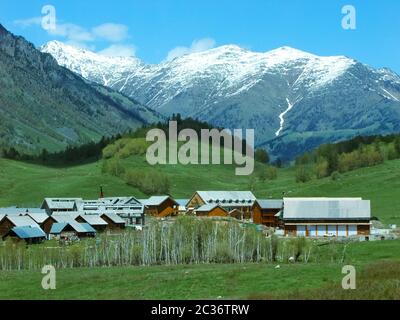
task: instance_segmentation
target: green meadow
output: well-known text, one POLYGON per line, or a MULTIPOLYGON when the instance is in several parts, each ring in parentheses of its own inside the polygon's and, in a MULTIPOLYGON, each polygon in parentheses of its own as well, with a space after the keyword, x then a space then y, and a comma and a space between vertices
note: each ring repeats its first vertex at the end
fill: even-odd
MULTIPOLYGON (((40 284, 43 276, 39 271, 1 271, 0 276, 0 299, 227 299, 231 298, 248 299, 400 299, 398 282, 400 266, 400 241, 359 242, 350 244, 347 249, 350 263, 357 267, 358 290, 347 291, 341 290, 342 264, 333 262, 283 264, 276 268, 276 264, 266 263, 224 264, 207 264, 172 266, 137 266, 127 267, 62 269, 57 271, 57 289, 53 291, 44 291, 40 284)), ((385 224, 393 223, 400 225, 400 160, 393 160, 377 166, 359 169, 342 174, 335 181, 330 178, 315 179, 305 183, 296 183, 295 169, 290 167, 278 169, 278 179, 261 182, 257 177, 258 163, 254 176, 234 176, 234 166, 220 165, 172 165, 149 167, 143 156, 132 155, 120 161, 123 166, 141 171, 156 170, 167 176, 170 182, 170 194, 177 198, 188 198, 197 190, 252 190, 259 198, 280 198, 283 194, 290 196, 362 197, 372 201, 372 215, 385 224)), ((142 192, 126 183, 123 179, 104 173, 102 161, 81 165, 65 167, 49 167, 22 162, 0 159, 0 206, 39 206, 44 197, 80 197, 91 199, 98 197, 99 186, 103 186, 106 196, 132 195, 140 198, 147 197, 142 192)))
POLYGON ((56 272, 56 290, 43 290, 41 286, 42 275, 40 271, 1 271, 0 276, 0 299, 163 299, 272 299, 319 299, 323 298, 334 299, 400 299, 400 292, 398 281, 400 274, 400 241, 360 242, 349 244, 348 249, 352 256, 351 264, 356 267, 356 290, 343 290, 341 286, 343 264, 326 262, 310 263, 280 264, 255 263, 237 264, 207 264, 172 266, 126 267, 61 269, 56 272))
MULTIPOLYGON (((384 224, 391 223, 400 225, 400 160, 387 161, 383 164, 377 166, 358 169, 341 175, 335 182, 331 178, 315 179, 305 183, 296 183, 295 178, 295 169, 290 167, 278 169, 278 176, 276 180, 259 181, 254 173, 252 176, 234 176, 234 166, 228 165, 170 165, 150 167, 142 156, 135 155, 122 160, 124 167, 137 169, 144 172, 148 170, 157 170, 167 175, 170 181, 170 194, 176 198, 188 198, 197 190, 252 190, 258 198, 281 198, 283 193, 290 198, 294 196, 359 197, 372 200, 372 216, 379 218, 384 224)), ((139 198, 147 197, 141 191, 129 185, 122 179, 102 172, 102 161, 88 164, 68 167, 48 167, 10 160, 0 159, 0 206, 39 206, 44 197, 82 197, 88 199, 98 198, 99 192, 99 186, 103 186, 107 196, 133 195, 139 198)))

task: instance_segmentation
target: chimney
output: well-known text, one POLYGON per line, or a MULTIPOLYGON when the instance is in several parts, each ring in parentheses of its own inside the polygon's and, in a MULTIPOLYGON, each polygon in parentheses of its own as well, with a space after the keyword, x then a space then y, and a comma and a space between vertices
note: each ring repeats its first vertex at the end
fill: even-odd
POLYGON ((104 198, 104 195, 103 188, 104 187, 100 186, 100 198, 104 198))

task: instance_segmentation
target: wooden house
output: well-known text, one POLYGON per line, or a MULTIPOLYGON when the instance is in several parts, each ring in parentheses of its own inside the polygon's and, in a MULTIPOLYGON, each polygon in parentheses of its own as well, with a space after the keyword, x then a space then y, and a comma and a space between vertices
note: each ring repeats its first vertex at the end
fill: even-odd
POLYGON ((54 217, 47 215, 47 213, 27 213, 26 215, 33 219, 47 235, 48 233, 49 235, 52 225, 57 222, 54 218, 54 217))
POLYGON ((124 219, 126 225, 132 226, 136 228, 141 228, 145 223, 145 206, 137 199, 133 197, 116 197, 112 198, 106 198, 98 199, 104 201, 104 205, 98 210, 102 213, 113 213, 124 219))
POLYGON ((187 208, 186 206, 189 201, 189 199, 175 199, 175 200, 178 204, 178 215, 183 215, 187 213, 187 208))
POLYGON ((99 214, 79 214, 75 219, 77 222, 82 223, 87 223, 94 228, 97 232, 101 232, 106 230, 108 225, 106 221, 101 218, 99 214))
POLYGON ((113 213, 104 213, 100 215, 102 219, 107 222, 107 230, 120 230, 125 228, 126 224, 125 220, 113 213))
POLYGON ((179 203, 169 196, 153 196, 148 199, 139 200, 145 207, 144 211, 147 215, 160 218, 171 216, 177 216, 179 208, 179 203))
POLYGON ((195 215, 198 217, 225 217, 229 216, 229 213, 224 208, 217 204, 206 204, 194 210, 195 215))
POLYGON ((11 229, 15 227, 36 227, 40 229, 40 227, 33 219, 28 216, 19 216, 9 215, 11 216, 6 215, 8 216, 3 216, 3 217, 0 222, 0 237, 3 237, 10 232, 11 229))
POLYGON ((87 223, 79 223, 75 221, 71 222, 67 222, 55 223, 52 227, 50 233, 51 237, 61 240, 74 240, 79 238, 96 237, 96 230, 87 223))
POLYGON ((78 208, 78 202, 84 201, 80 198, 45 198, 41 206, 41 209, 44 209, 50 215, 56 212, 68 213, 69 212, 76 212, 78 208))
POLYGON ((242 211, 244 219, 251 219, 253 212, 253 208, 256 198, 251 191, 197 191, 190 199, 187 204, 187 208, 189 212, 195 211, 202 206, 206 204, 215 204, 219 206, 225 210, 225 211, 229 212, 235 209, 242 211))
POLYGON ((46 240, 47 236, 43 230, 37 227, 34 227, 27 226, 23 227, 15 227, 10 230, 4 237, 4 239, 11 237, 10 238, 18 240, 22 240, 29 244, 37 244, 42 242, 46 240))
POLYGON ((366 236, 370 235, 371 217, 370 201, 359 198, 284 198, 283 203, 283 210, 281 216, 284 226, 285 235, 291 235, 313 237, 345 237, 361 235, 366 236))
POLYGON ((229 216, 238 220, 243 220, 244 218, 244 213, 239 209, 234 209, 229 212, 229 216))
POLYGON ((283 200, 262 199, 258 199, 254 204, 253 211, 253 222, 257 224, 261 224, 270 227, 278 227, 280 224, 279 218, 279 214, 283 209, 283 200))

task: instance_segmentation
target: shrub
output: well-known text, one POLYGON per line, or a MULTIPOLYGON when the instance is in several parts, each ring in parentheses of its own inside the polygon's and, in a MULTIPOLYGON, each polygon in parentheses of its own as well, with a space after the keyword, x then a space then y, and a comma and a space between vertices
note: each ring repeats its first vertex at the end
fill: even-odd
POLYGON ((300 183, 304 183, 309 181, 312 179, 312 175, 308 167, 304 166, 299 166, 296 171, 296 182, 300 183))
POLYGON ((334 171, 331 175, 331 178, 334 182, 335 181, 339 180, 340 176, 340 173, 338 171, 334 171))
POLYGON ((318 179, 324 178, 324 177, 328 176, 328 165, 329 167, 328 161, 324 158, 319 158, 316 163, 314 168, 315 174, 318 179))

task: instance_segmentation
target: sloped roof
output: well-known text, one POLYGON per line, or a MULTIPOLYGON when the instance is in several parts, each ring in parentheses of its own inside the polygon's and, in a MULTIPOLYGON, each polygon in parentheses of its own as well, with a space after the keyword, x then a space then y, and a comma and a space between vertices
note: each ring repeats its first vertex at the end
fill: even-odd
POLYGON ((45 232, 40 228, 38 227, 33 227, 25 226, 23 227, 15 227, 10 230, 15 234, 15 235, 21 239, 40 238, 45 238, 46 236, 45 232))
POLYGON ((12 222, 12 224, 16 227, 24 227, 28 226, 40 228, 40 227, 31 217, 27 216, 14 216, 10 215, 12 216, 8 216, 5 218, 12 222))
POLYGON ((140 203, 135 197, 131 196, 132 197, 114 197, 100 198, 99 201, 100 201, 107 205, 123 205, 140 204, 140 203))
POLYGON ((53 218, 54 218, 57 223, 68 222, 75 222, 76 217, 80 215, 79 214, 75 212, 74 212, 70 214, 64 214, 66 213, 60 214, 53 213, 51 216, 53 218))
POLYGON ((221 208, 218 204, 208 203, 200 207, 195 210, 197 212, 209 212, 216 208, 216 207, 220 207, 221 208))
POLYGON ((141 203, 147 206, 156 206, 160 205, 167 200, 170 199, 175 202, 176 206, 177 205, 179 204, 173 199, 169 196, 165 195, 166 196, 153 196, 147 199, 143 199, 139 200, 141 203))
POLYGON ((210 203, 216 203, 231 204, 229 203, 236 204, 252 204, 257 199, 251 191, 197 191, 197 193, 205 202, 210 203))
POLYGON ((102 214, 106 216, 115 223, 118 224, 125 223, 125 220, 124 220, 116 214, 115 213, 107 212, 102 214))
POLYGON ((37 208, 24 208, 10 207, 8 208, 0 208, 0 214, 9 215, 19 215, 29 213, 45 213, 47 212, 43 209, 37 208))
POLYGON ((50 216, 45 213, 27 213, 27 216, 31 217, 34 221, 40 224, 46 221, 49 217, 50 216))
POLYGON ((262 209, 281 209, 283 205, 283 200, 279 199, 257 199, 257 203, 259 204, 262 209))
POLYGON ((362 219, 370 219, 371 217, 370 201, 359 198, 284 198, 284 202, 283 219, 286 220, 290 219, 293 220, 299 219, 316 220, 322 219, 326 220, 351 219, 357 220, 362 219))
POLYGON ((76 203, 80 201, 83 201, 82 198, 45 198, 44 200, 48 205, 50 209, 73 209, 76 203))
POLYGON ((178 206, 182 206, 185 207, 190 200, 191 199, 175 199, 175 201, 180 205, 178 206))
POLYGON ((79 223, 75 221, 71 222, 53 223, 50 233, 53 234, 58 234, 62 232, 68 225, 72 227, 77 233, 94 233, 97 231, 91 227, 88 223, 79 223))
POLYGON ((80 214, 79 217, 81 217, 88 223, 93 226, 95 225, 99 226, 104 225, 108 225, 108 223, 101 218, 100 215, 94 214, 80 214))

